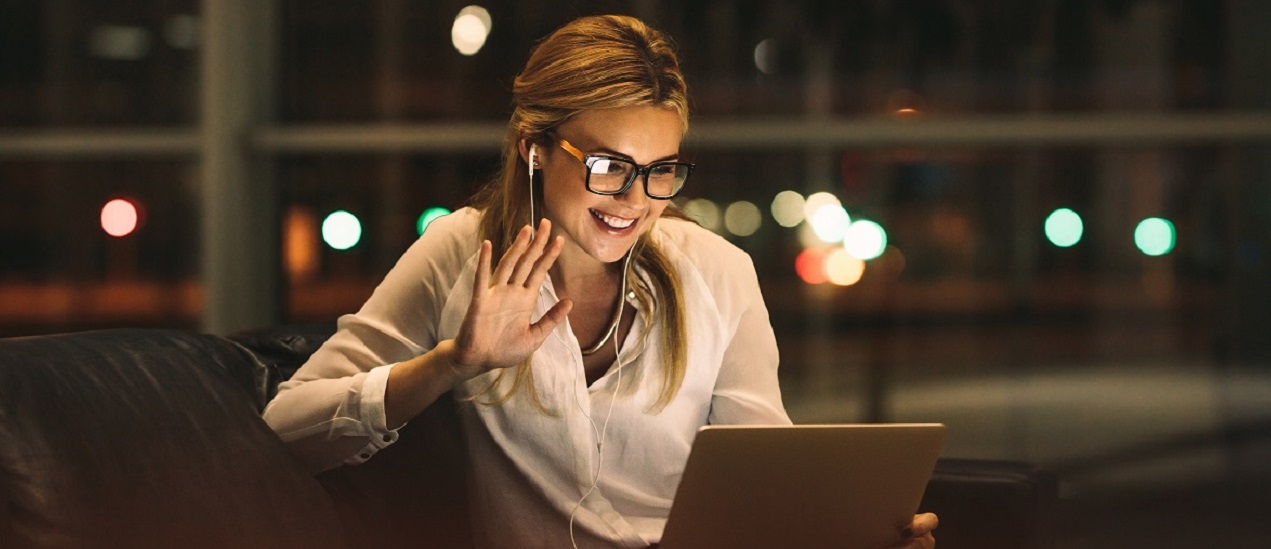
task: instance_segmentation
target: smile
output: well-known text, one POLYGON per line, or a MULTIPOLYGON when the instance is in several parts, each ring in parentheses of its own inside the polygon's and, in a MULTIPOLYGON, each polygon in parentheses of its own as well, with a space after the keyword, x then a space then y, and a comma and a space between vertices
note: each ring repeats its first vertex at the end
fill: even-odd
POLYGON ((636 219, 629 219, 607 215, 590 208, 589 211, 593 217, 600 221, 605 225, 613 229, 619 230, 628 228, 635 223, 636 219))

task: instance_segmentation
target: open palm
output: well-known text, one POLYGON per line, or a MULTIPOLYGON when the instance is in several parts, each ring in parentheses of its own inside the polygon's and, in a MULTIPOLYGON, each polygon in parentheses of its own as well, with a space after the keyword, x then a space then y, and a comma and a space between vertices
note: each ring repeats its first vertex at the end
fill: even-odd
POLYGON ((540 346, 555 327, 565 319, 573 303, 567 300, 559 301, 536 322, 531 322, 535 305, 548 270, 554 263, 563 245, 562 238, 550 239, 550 221, 544 219, 535 234, 527 224, 491 273, 492 249, 489 241, 482 242, 474 282, 472 300, 455 341, 454 367, 472 377, 493 369, 510 367, 521 363, 540 346))

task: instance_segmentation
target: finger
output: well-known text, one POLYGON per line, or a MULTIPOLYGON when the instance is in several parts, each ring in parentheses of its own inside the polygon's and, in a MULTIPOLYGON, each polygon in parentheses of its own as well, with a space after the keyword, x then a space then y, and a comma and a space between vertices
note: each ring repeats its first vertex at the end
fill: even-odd
POLYGON ((512 245, 503 256, 500 260, 493 274, 492 284, 506 284, 511 276, 515 267, 524 251, 529 244, 531 232, 530 227, 527 225, 518 232, 517 236, 512 245))
POLYGON ((934 536, 930 533, 924 534, 926 535, 906 539, 889 546, 884 549, 933 549, 936 545, 934 536))
POLYGON ((911 537, 920 537, 934 531, 938 526, 938 516, 932 513, 925 513, 916 515, 909 528, 911 531, 911 537))
POLYGON ((559 236, 553 240, 550 247, 537 260, 534 267, 525 283, 525 287, 533 289, 541 287, 544 279, 548 271, 554 263, 563 248, 564 241, 563 237, 559 236))
POLYGON ((536 322, 530 326, 530 331, 535 341, 535 349, 539 346, 557 326, 565 320, 573 305, 572 300, 566 299, 558 302, 551 308, 536 322))
POLYGON ((525 253, 519 260, 509 282, 511 284, 523 284, 530 275, 538 260, 543 254, 545 249, 551 240, 550 223, 547 219, 543 219, 540 223, 539 227, 525 253))
POLYGON ((475 273, 473 291, 474 299, 481 294, 478 290, 483 290, 488 288, 490 279, 490 266, 492 254, 492 246, 490 240, 483 240, 480 246, 479 251, 478 264, 475 273))
POLYGON ((911 545, 916 549, 935 549, 936 543, 934 536, 930 533, 927 534, 915 539, 911 545))

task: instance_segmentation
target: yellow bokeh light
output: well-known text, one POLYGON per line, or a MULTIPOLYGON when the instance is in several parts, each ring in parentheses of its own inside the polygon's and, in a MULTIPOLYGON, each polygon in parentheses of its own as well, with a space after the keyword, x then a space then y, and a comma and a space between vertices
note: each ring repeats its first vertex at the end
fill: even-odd
POLYGON ((860 281, 865 270, 865 261, 853 256, 842 248, 836 248, 827 256, 825 265, 828 278, 831 283, 841 286, 851 286, 860 281))

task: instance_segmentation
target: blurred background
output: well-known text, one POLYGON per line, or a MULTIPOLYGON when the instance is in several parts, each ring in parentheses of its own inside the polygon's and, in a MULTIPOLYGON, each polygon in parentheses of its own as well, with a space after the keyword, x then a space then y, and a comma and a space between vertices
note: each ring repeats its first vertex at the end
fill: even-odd
POLYGON ((535 41, 579 14, 624 13, 641 17, 677 41, 696 111, 683 153, 699 166, 679 205, 753 256, 782 350, 782 383, 789 411, 797 422, 940 421, 950 426, 946 456, 1030 461, 1058 474, 1063 500, 1055 518, 1060 547, 1264 547, 1271 525, 1271 247, 1271 3, 1254 0, 1142 0, 564 1, 552 3, 391 0, 0 0, 0 336, 15 336, 111 327, 166 327, 224 333, 271 324, 321 322, 355 310, 429 221, 457 208, 495 170, 512 81, 535 41))

